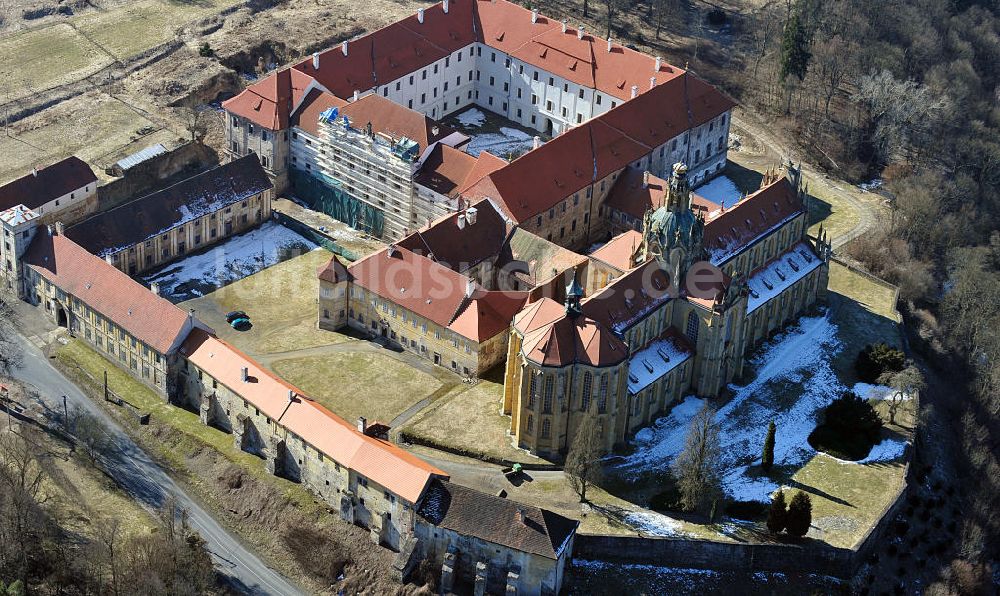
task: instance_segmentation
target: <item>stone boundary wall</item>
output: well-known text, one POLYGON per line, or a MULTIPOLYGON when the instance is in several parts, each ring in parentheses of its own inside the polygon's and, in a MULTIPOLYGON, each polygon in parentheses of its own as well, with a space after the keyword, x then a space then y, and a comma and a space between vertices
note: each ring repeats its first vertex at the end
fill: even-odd
POLYGON ((894 306, 898 304, 899 296, 899 287, 888 282, 866 271, 845 259, 835 255, 832 255, 830 260, 845 267, 852 272, 862 276, 874 283, 893 292, 893 302, 898 324, 902 320, 898 309, 894 306))
POLYGON ((218 157, 212 148, 198 142, 188 142, 172 150, 143 162, 126 171, 122 177, 98 187, 97 191, 98 201, 98 211, 106 211, 166 187, 173 183, 194 175, 219 163, 218 157))

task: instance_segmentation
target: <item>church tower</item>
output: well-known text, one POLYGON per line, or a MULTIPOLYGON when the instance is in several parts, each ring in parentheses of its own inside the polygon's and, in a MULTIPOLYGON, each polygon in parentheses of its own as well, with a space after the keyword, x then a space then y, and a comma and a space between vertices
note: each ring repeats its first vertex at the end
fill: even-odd
POLYGON ((660 261, 663 268, 670 274, 671 283, 678 287, 682 286, 684 276, 692 264, 703 258, 704 252, 702 242, 705 222, 701 215, 696 215, 692 209, 691 191, 688 182, 686 164, 676 163, 673 167, 664 205, 644 216, 642 257, 644 261, 654 258, 660 261))

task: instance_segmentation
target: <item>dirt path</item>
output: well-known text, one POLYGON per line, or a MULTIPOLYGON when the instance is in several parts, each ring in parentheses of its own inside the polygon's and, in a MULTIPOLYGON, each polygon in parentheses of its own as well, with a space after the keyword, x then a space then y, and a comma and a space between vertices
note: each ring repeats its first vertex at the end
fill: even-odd
POLYGON ((831 239, 834 250, 865 233, 874 226, 877 215, 875 201, 862 201, 855 196, 859 191, 848 182, 828 177, 814 164, 802 161, 798 152, 790 148, 753 115, 743 110, 734 113, 732 120, 734 131, 744 136, 742 142, 744 155, 749 154, 750 160, 764 166, 784 164, 791 160, 802 165, 805 174, 810 174, 809 185, 814 188, 818 185, 828 194, 836 197, 849 205, 858 216, 858 222, 852 229, 831 239), (849 192, 848 188, 856 189, 849 192))

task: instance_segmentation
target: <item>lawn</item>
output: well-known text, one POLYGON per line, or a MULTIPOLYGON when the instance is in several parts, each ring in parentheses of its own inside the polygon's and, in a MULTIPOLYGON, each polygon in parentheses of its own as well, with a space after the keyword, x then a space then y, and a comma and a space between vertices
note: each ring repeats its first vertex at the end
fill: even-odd
POLYGON ((95 166, 95 171, 100 177, 104 172, 96 171, 100 166, 106 165, 129 146, 138 148, 159 142, 173 146, 178 136, 174 132, 163 129, 122 102, 95 91, 90 91, 54 106, 11 125, 10 136, 0 135, 0 155, 5 156, 0 165, 0 180, 12 179, 24 175, 35 165, 52 163, 70 155, 75 155, 95 166))
POLYGON ((192 21, 214 14, 227 7, 236 4, 240 0, 142 0, 106 11, 92 12, 74 18, 73 23, 92 40, 112 53, 121 61, 175 38, 179 30, 192 21))
POLYGON ((497 461, 501 460, 525 463, 546 463, 545 461, 513 446, 511 437, 507 434, 510 424, 510 418, 501 414, 503 394, 503 366, 498 366, 471 388, 463 386, 443 397, 435 404, 422 411, 402 428, 406 436, 420 443, 432 446, 442 446, 474 457, 497 461))
MULTIPOLYGON (((899 456, 911 435, 913 423, 912 402, 906 404, 897 424, 884 430, 882 441, 863 462, 842 462, 813 450, 805 440, 815 426, 816 413, 839 393, 854 386, 853 358, 864 343, 881 340, 899 344, 899 335, 892 300, 894 291, 834 263, 831 273, 829 309, 825 315, 805 317, 762 348, 751 362, 752 376, 743 386, 731 386, 734 396, 727 401, 710 404, 716 408, 725 469, 723 487, 729 499, 765 501, 780 486, 808 491, 813 498, 813 527, 808 535, 840 547, 850 547, 861 539, 902 485, 905 467, 899 456), (761 475, 759 457, 767 422, 773 419, 777 424, 776 468, 771 476, 761 475)), ((664 418, 636 435, 633 452, 616 463, 612 483, 616 494, 639 505, 648 502, 648 478, 663 471, 682 448, 689 421, 706 401, 690 396, 679 404, 664 418)), ((681 520, 653 513, 625 520, 649 533, 676 535, 691 532, 676 524, 681 520)), ((704 529, 739 536, 756 531, 746 525, 728 523, 704 529)))
POLYGON ((78 80, 93 74, 113 61, 111 57, 66 23, 58 23, 7 35, 0 39, 0 103, 4 103, 39 93, 55 86, 78 80))
POLYGON ((353 421, 362 415, 370 421, 389 422, 415 404, 426 398, 434 398, 451 388, 432 375, 415 368, 408 362, 397 359, 385 352, 368 344, 359 344, 369 348, 364 350, 335 352, 322 355, 276 360, 270 365, 277 375, 300 388, 308 395, 348 421, 353 421))
MULTIPOLYGON (((205 446, 213 448, 229 460, 257 477, 278 485, 288 497, 305 507, 314 507, 315 497, 300 485, 279 478, 266 472, 264 462, 258 457, 235 448, 232 435, 201 423, 199 414, 167 404, 161 396, 120 369, 81 340, 72 340, 67 345, 57 347, 55 356, 62 369, 93 396, 100 395, 102 386, 98 380, 107 372, 109 388, 142 412, 150 413, 152 423, 164 424, 180 432, 182 437, 180 446, 168 446, 152 442, 159 449, 155 455, 167 461, 175 471, 185 469, 184 459, 205 446)), ((120 419, 135 428, 137 420, 120 407, 112 411, 120 419)))
POLYGON ((181 308, 193 308, 199 318, 215 330, 219 336, 254 357, 319 347, 352 340, 346 335, 317 329, 318 280, 316 272, 319 267, 328 262, 332 253, 319 248, 268 268, 223 287, 203 297, 180 303, 181 308), (253 328, 245 332, 234 331, 225 321, 225 313, 241 309, 248 313, 253 323, 253 328))

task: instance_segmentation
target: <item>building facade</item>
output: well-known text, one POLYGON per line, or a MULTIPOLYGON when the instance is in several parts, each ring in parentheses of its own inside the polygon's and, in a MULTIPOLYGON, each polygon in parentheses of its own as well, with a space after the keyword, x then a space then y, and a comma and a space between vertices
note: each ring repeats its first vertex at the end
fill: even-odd
POLYGON ((535 453, 556 457, 566 452, 580 423, 587 416, 596 416, 603 446, 609 451, 659 416, 687 392, 713 397, 741 374, 749 351, 825 296, 830 248, 824 238, 812 239, 806 236, 806 205, 797 169, 790 168, 788 177, 766 176, 761 189, 730 208, 705 213, 694 206, 683 164, 675 167, 662 205, 645 213, 641 244, 633 255, 608 256, 618 267, 607 265, 610 272, 634 266, 606 285, 589 283, 590 295, 575 280, 568 290, 565 306, 549 299, 533 303, 515 317, 509 342, 505 383, 504 413, 511 415, 511 432, 521 446, 535 453))
POLYGON ((404 135, 385 112, 372 117, 349 113, 370 111, 355 106, 380 100, 433 120, 475 105, 556 140, 565 134, 571 137, 546 150, 542 143, 509 165, 488 167, 467 179, 462 194, 473 201, 492 197, 525 229, 568 248, 579 248, 608 232, 595 217, 616 177, 629 165, 665 175, 678 160, 687 163, 695 184, 717 173, 725 165, 732 101, 682 69, 503 0, 451 0, 430 7, 385 28, 323 52, 272 75, 226 102, 228 150, 234 157, 257 151, 282 192, 296 169, 307 177, 304 186, 321 185, 342 204, 329 214, 389 240, 398 239, 440 213, 439 209, 461 210, 457 201, 438 202, 432 192, 421 192, 413 186, 426 157, 438 142, 458 149, 462 142, 451 134, 437 140, 404 135), (336 111, 339 121, 322 139, 323 115, 336 111), (408 155, 399 165, 385 151, 408 155), (385 143, 377 143, 378 134, 389 134, 385 143))
POLYGON ((255 155, 248 155, 187 179, 169 187, 94 216, 66 229, 67 236, 88 250, 129 275, 137 275, 214 244, 224 239, 251 229, 270 218, 273 186, 255 155))

